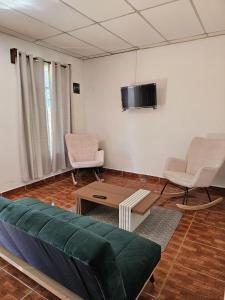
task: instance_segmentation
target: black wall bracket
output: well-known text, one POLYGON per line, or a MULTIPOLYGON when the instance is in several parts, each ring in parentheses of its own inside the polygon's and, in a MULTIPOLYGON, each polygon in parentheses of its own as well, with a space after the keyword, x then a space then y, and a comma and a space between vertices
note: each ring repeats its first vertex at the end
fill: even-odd
POLYGON ((10 51, 10 60, 12 64, 15 64, 16 62, 17 53, 17 49, 15 48, 11 48, 10 51))
POLYGON ((73 83, 73 93, 80 94, 80 84, 78 83, 73 83))

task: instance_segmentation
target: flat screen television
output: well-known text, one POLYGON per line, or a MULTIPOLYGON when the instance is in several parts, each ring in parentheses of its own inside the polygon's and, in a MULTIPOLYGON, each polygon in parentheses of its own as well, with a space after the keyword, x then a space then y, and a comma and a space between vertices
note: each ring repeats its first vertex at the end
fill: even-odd
POLYGON ((123 87, 122 86, 121 91, 122 105, 123 111, 129 108, 146 108, 150 107, 155 108, 157 107, 157 105, 156 84, 154 83, 149 83, 151 84, 138 85, 123 87))

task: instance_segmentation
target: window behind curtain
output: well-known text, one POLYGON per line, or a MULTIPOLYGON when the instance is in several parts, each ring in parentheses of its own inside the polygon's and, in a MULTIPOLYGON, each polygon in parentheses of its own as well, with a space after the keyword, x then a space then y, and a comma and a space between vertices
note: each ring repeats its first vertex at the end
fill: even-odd
POLYGON ((62 66, 60 63, 56 63, 52 62, 51 64, 47 63, 44 63, 44 79, 45 97, 45 101, 47 120, 48 141, 50 156, 52 164, 52 169, 54 173, 60 170, 63 170, 70 166, 67 157, 64 138, 66 134, 71 132, 71 92, 70 88, 71 80, 71 69, 69 65, 62 66))
POLYGON ((50 152, 51 157, 52 157, 53 151, 52 147, 53 143, 53 139, 52 122, 52 102, 50 89, 51 83, 50 71, 50 67, 49 63, 44 63, 44 73, 45 91, 45 97, 46 109, 47 117, 48 135, 48 140, 50 152))

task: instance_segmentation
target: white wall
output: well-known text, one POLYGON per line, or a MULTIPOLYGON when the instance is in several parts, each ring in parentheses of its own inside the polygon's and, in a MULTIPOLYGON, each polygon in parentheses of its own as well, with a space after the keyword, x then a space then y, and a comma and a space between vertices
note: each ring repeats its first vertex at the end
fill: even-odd
MULTIPOLYGON (((33 55, 42 57, 48 60, 54 60, 59 62, 72 64, 72 78, 73 82, 80 82, 82 90, 83 77, 82 73, 83 69, 83 61, 74 58, 36 45, 25 41, 2 34, 0 34, 0 192, 14 188, 23 184, 21 180, 21 175, 19 163, 19 159, 18 146, 19 142, 18 137, 18 106, 16 84, 16 74, 15 65, 10 63, 10 48, 17 48, 33 55)), ((82 99, 82 95, 73 94, 73 130, 80 131, 84 131, 84 108, 82 99)))
MULTIPOLYGON (((43 58, 72 64, 72 81, 81 83, 81 95, 73 94, 73 130, 79 132, 87 131, 97 133, 100 137, 106 151, 106 166, 110 168, 152 175, 161 176, 164 163, 168 156, 184 157, 187 148, 192 137, 198 135, 225 136, 225 36, 217 37, 186 43, 145 50, 138 51, 136 65, 136 51, 83 62, 71 57, 0 33, 0 192, 22 185, 19 163, 18 141, 18 105, 16 87, 16 78, 15 65, 10 64, 9 49, 14 47, 43 58), (145 83, 154 81, 158 82, 158 98, 160 106, 159 110, 145 109, 122 112, 121 108, 120 87, 135 83, 145 83), (83 78, 83 68, 85 73, 83 78)), ((225 166, 214 183, 225 188, 225 166)))
MULTIPOLYGON (((225 35, 191 42, 143 50, 85 61, 84 66, 85 95, 86 131, 97 133, 101 139, 106 151, 106 167, 121 170, 152 175, 161 176, 166 157, 172 156, 184 158, 188 145, 194 136, 225 136, 225 35), (136 83, 147 83, 156 81, 158 90, 158 101, 160 106, 158 110, 148 109, 132 110, 124 112, 121 111, 120 87, 136 83)), ((216 185, 225 187, 225 166, 215 181, 216 185)))

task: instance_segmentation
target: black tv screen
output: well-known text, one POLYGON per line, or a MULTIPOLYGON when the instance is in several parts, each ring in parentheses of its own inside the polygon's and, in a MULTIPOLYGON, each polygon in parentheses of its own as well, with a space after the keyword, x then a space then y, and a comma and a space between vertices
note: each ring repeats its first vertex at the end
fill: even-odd
POLYGON ((156 90, 156 86, 155 82, 150 84, 139 85, 123 87, 121 88, 122 106, 123 110, 125 110, 129 108, 137 108, 146 107, 144 108, 151 107, 156 108, 157 104, 156 90))

